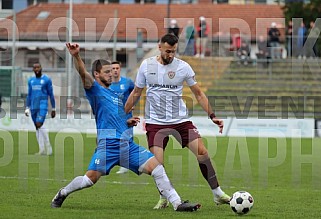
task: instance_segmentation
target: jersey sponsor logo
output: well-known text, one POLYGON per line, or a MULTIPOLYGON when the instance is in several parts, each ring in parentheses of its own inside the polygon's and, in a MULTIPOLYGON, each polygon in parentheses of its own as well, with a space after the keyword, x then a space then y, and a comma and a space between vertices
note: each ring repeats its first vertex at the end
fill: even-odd
POLYGON ((176 85, 172 85, 158 84, 149 84, 149 87, 156 88, 160 87, 158 88, 164 88, 177 89, 178 86, 176 85))
POLYGON ((156 73, 155 72, 151 72, 148 74, 152 75, 156 75, 156 73))
POLYGON ((168 76, 171 80, 172 79, 175 77, 175 72, 171 71, 168 72, 168 76))
POLYGON ((41 90, 42 88, 42 86, 40 85, 32 85, 32 90, 41 90))
POLYGON ((123 106, 122 100, 118 97, 117 98, 112 96, 111 97, 112 101, 115 105, 122 106, 123 106))

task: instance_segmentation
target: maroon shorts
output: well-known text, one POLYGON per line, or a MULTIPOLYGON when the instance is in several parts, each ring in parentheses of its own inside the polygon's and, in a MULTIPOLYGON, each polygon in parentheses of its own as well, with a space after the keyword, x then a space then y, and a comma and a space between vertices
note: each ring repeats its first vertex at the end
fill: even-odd
POLYGON ((181 123, 169 125, 147 124, 146 125, 146 132, 148 143, 149 148, 153 146, 156 146, 161 147, 165 149, 166 146, 169 140, 169 135, 173 135, 176 139, 182 146, 183 147, 187 146, 187 144, 196 139, 201 137, 197 129, 193 124, 193 123, 189 121, 181 123))

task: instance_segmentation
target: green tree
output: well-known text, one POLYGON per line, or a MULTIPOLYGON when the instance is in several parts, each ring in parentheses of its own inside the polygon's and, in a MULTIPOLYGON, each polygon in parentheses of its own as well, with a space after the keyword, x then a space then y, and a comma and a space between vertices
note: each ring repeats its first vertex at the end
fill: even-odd
POLYGON ((288 0, 290 1, 286 1, 285 5, 282 7, 286 21, 287 22, 293 18, 303 18, 307 25, 309 21, 316 20, 321 13, 321 9, 320 4, 321 6, 321 0, 310 0, 310 2, 306 4, 304 0, 299 1, 297 0, 288 0))
MULTIPOLYGON (((288 0, 282 8, 283 10, 286 21, 286 23, 294 18, 302 18, 308 30, 309 28, 309 22, 314 21, 320 16, 321 12, 321 0, 310 0, 309 4, 308 2, 306 4, 304 0, 288 0)), ((299 28, 300 24, 300 22, 294 22, 293 24, 293 28, 294 36, 296 32, 297 34, 297 29, 299 28)), ((321 41, 319 36, 319 40, 316 43, 319 49, 320 47, 321 49, 321 41)), ((316 55, 320 56, 320 53, 316 55)))

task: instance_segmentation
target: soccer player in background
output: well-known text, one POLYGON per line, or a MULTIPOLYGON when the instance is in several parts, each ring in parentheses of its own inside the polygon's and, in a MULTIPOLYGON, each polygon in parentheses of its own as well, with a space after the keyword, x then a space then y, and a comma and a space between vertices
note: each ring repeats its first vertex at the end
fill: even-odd
MULTIPOLYGON (((120 95, 120 99, 121 98, 124 106, 130 94, 134 88, 134 83, 130 78, 122 77, 121 74, 121 63, 118 61, 113 61, 112 64, 112 83, 110 86, 110 88, 120 95)), ((120 169, 115 173, 120 174, 122 174, 128 172, 128 169, 124 167, 120 167, 120 169)), ((127 115, 128 119, 132 117, 132 111, 130 111, 127 115)), ((133 129, 132 127, 130 128, 131 134, 133 137, 133 129)))
POLYGON ((40 63, 35 63, 33 66, 33 70, 36 76, 31 77, 28 81, 28 86, 27 105, 25 111, 25 115, 28 117, 30 113, 33 121, 36 128, 36 136, 39 146, 39 150, 38 155, 52 155, 52 149, 49 138, 48 131, 44 126, 44 122, 48 111, 48 97, 50 98, 51 106, 52 107, 51 116, 53 119, 56 115, 55 102, 53 91, 52 82, 50 78, 46 75, 42 74, 42 68, 40 63))
POLYGON ((162 165, 157 160, 154 155, 143 147, 134 143, 130 134, 129 127, 136 126, 139 121, 138 117, 127 119, 122 100, 119 99, 119 95, 109 88, 112 82, 112 67, 109 61, 101 59, 96 60, 92 65, 92 75, 86 71, 85 66, 79 54, 80 48, 78 44, 73 44, 67 43, 66 45, 70 53, 74 58, 74 64, 81 78, 88 99, 95 117, 97 132, 97 147, 92 157, 87 171, 85 175, 75 177, 67 186, 60 189, 53 199, 51 205, 54 208, 60 208, 67 196, 76 191, 90 187, 96 183, 102 175, 108 175, 111 169, 116 165, 122 165, 121 159, 128 163, 129 169, 137 174, 145 173, 152 176, 160 193, 168 199, 171 203, 176 211, 195 211, 200 208, 200 204, 192 204, 188 202, 182 202, 180 197, 175 190, 169 180, 162 165))
MULTIPOLYGON (((163 164, 164 151, 169 140, 169 135, 173 135, 182 146, 186 147, 192 151, 198 160, 200 170, 203 176, 208 183, 214 195, 214 202, 217 204, 228 204, 230 199, 228 195, 223 192, 219 185, 217 177, 206 148, 197 129, 189 119, 187 109, 182 96, 184 81, 188 85, 199 103, 207 114, 212 122, 218 125, 220 134, 223 130, 223 120, 217 118, 214 113, 205 94, 201 90, 195 79, 195 74, 188 63, 175 57, 178 42, 178 38, 172 34, 166 34, 160 40, 159 45, 160 55, 145 59, 140 66, 136 79, 134 91, 130 95, 125 106, 125 111, 129 112, 139 99, 145 86, 147 87, 146 96, 145 115, 146 131, 147 139, 150 151, 154 154, 158 161, 163 164)), ((168 206, 167 200, 161 195, 160 199, 154 209, 160 209, 168 206)))

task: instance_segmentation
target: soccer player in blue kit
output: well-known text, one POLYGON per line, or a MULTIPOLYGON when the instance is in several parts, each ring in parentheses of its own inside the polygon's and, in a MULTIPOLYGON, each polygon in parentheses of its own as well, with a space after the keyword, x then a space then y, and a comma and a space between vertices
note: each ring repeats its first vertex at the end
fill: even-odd
MULTIPOLYGON (((124 106, 131 92, 134 88, 134 82, 129 78, 121 76, 121 63, 118 61, 113 61, 112 64, 112 83, 110 86, 110 88, 119 94, 121 99, 122 99, 124 106)), ((120 169, 115 173, 120 174, 127 173, 128 171, 127 167, 120 167, 120 169)), ((131 110, 127 115, 128 119, 132 117, 133 115, 131 110)), ((130 134, 133 135, 133 128, 130 128, 131 132, 130 134)))
POLYGON ((108 175, 111 169, 116 165, 120 165, 120 159, 127 159, 129 169, 137 174, 146 173, 153 177, 159 192, 166 197, 176 211, 195 211, 200 208, 200 204, 194 204, 187 202, 183 202, 170 182, 163 166, 157 160, 154 155, 143 147, 134 143, 131 137, 128 133, 128 128, 136 125, 139 121, 138 117, 127 119, 123 103, 119 97, 119 95, 109 88, 112 81, 111 63, 107 60, 99 59, 93 62, 92 67, 92 75, 86 71, 85 66, 79 54, 80 48, 78 44, 73 44, 67 43, 66 45, 70 53, 74 58, 74 64, 81 78, 88 99, 95 117, 97 132, 97 147, 93 155, 85 175, 75 177, 67 186, 60 189, 51 202, 51 208, 60 208, 67 196, 76 191, 93 186, 99 179, 102 175, 108 175), (122 151, 129 152, 122 157, 122 151))
POLYGON ((51 115, 52 119, 56 116, 55 103, 53 92, 52 82, 50 78, 46 75, 42 74, 42 68, 40 63, 35 63, 33 66, 33 70, 36 76, 31 77, 28 81, 28 85, 27 106, 25 110, 25 115, 28 117, 30 113, 33 121, 36 128, 36 135, 39 146, 39 150, 38 155, 52 155, 52 148, 49 139, 48 130, 43 126, 48 110, 48 96, 49 96, 52 108, 51 115))

